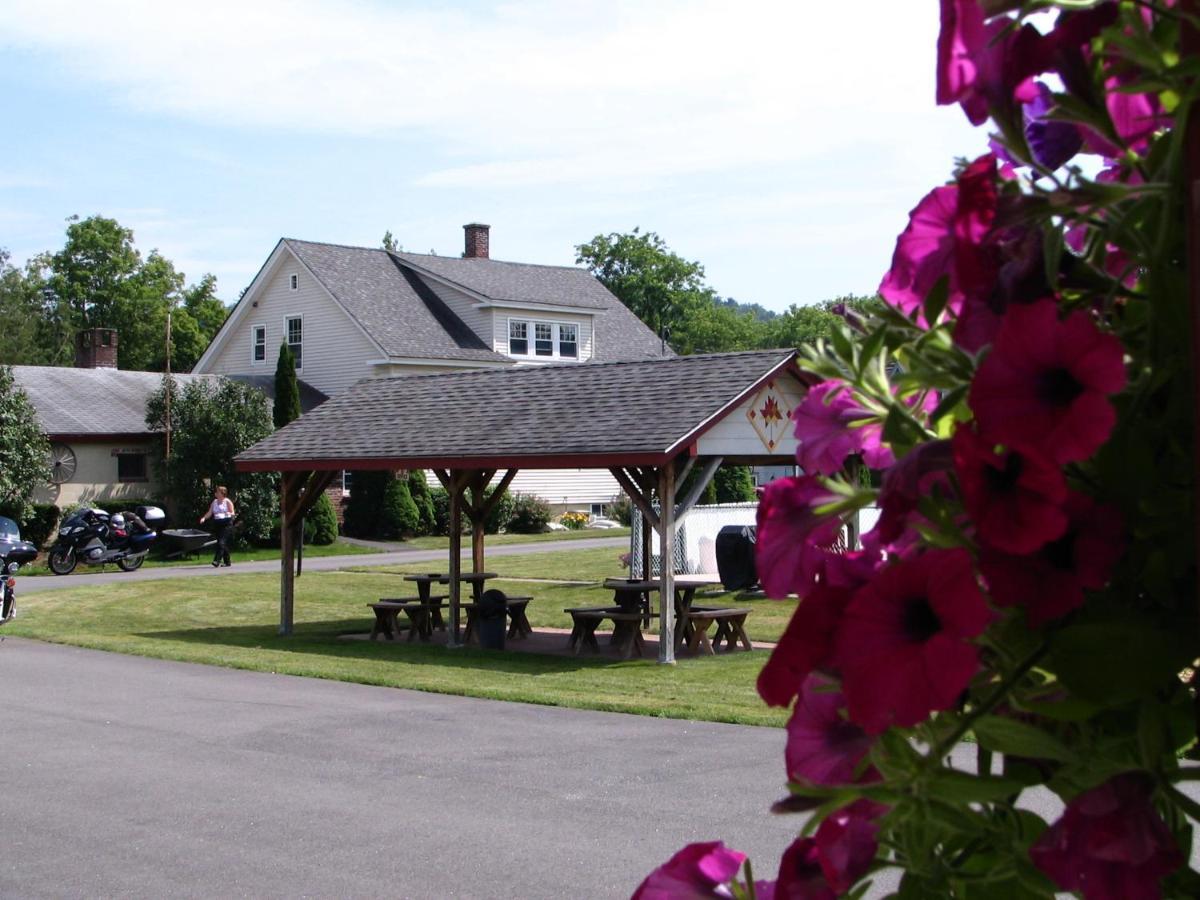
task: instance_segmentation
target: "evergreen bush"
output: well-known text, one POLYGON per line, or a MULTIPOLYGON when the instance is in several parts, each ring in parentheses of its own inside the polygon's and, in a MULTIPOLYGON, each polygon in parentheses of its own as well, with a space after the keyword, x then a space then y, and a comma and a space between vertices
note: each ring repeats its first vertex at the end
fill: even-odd
POLYGON ((333 504, 328 495, 323 493, 305 519, 305 542, 317 545, 328 545, 334 543, 338 535, 338 526, 336 513, 333 504))
POLYGON ((421 470, 414 469, 409 471, 407 477, 409 491, 412 498, 417 507, 419 515, 419 526, 416 533, 424 535, 437 534, 437 520, 430 489, 426 480, 425 473, 421 470))
POLYGON ((379 530, 381 537, 402 539, 415 534, 420 524, 420 519, 418 509, 409 491, 407 479, 392 478, 385 488, 382 507, 380 514, 379 530))

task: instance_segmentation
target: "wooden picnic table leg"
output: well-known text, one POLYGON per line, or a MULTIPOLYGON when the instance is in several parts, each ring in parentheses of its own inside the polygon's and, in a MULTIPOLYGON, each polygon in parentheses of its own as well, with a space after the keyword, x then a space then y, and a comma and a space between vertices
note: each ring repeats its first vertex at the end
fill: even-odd
MULTIPOLYGON (((741 617, 733 621, 733 629, 734 633, 742 645, 744 650, 749 651, 753 649, 752 644, 744 628, 745 617, 741 617)), ((734 649, 734 639, 731 635, 729 649, 734 649)))
POLYGON ((701 650, 707 655, 713 655, 714 651, 707 635, 707 631, 713 620, 709 618, 700 617, 693 619, 694 625, 693 632, 689 642, 689 650, 693 655, 698 654, 701 650))
MULTIPOLYGON (((583 620, 584 626, 581 638, 580 650, 583 646, 587 646, 593 653, 600 653, 600 647, 595 632, 601 621, 599 618, 589 618, 583 620)), ((575 651, 578 655, 579 650, 575 651)))

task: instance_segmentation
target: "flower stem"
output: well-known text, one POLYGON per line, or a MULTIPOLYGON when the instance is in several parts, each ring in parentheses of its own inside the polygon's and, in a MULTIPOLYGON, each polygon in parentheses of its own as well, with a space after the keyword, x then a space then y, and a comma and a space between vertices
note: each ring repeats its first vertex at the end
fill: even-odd
POLYGON ((981 716, 991 711, 1006 696, 1013 686, 1037 664, 1049 649, 1049 641, 1044 641, 1004 679, 989 696, 965 715, 954 730, 944 739, 937 746, 927 759, 943 759, 981 716))
POLYGON ((1180 807, 1188 817, 1190 817, 1193 821, 1200 822, 1200 805, 1177 788, 1172 785, 1168 784, 1163 787, 1166 793, 1174 803, 1180 807))

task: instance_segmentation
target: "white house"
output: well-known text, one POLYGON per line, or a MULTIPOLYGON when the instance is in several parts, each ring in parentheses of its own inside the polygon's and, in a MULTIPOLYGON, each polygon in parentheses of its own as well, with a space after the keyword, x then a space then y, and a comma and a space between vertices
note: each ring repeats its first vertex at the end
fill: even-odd
MULTIPOLYGON (((280 343, 288 343, 296 357, 298 375, 316 390, 333 397, 362 379, 404 374, 428 374, 471 369, 634 360, 675 355, 660 339, 585 269, 498 261, 489 257, 489 225, 465 225, 465 252, 459 258, 281 239, 192 372, 199 374, 250 375, 273 372, 280 343)), ((604 470, 521 471, 509 490, 537 494, 556 507, 597 511, 621 490, 613 477, 604 470)))

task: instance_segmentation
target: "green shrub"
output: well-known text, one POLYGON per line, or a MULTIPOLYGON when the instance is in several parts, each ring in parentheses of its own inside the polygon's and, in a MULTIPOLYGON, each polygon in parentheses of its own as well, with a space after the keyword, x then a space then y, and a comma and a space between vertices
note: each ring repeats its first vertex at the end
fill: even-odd
POLYGON ((328 545, 334 543, 338 534, 338 526, 336 512, 328 495, 323 493, 305 519, 305 542, 318 545, 328 545))
POLYGON ((723 466, 718 469, 712 483, 715 487, 717 503, 753 502, 756 497, 751 467, 736 465, 734 466, 723 466))
POLYGON ((32 504, 30 512, 21 519, 14 515, 15 510, 0 509, 0 514, 14 519, 17 523, 23 540, 29 541, 40 549, 48 543, 50 538, 54 536, 56 527, 60 517, 60 508, 53 504, 32 504))
POLYGON ((437 520, 431 493, 423 471, 414 469, 409 471, 407 478, 409 491, 417 508, 419 516, 419 526, 416 532, 424 535, 437 533, 437 520))
POLYGON ((625 526, 630 526, 632 522, 633 505, 629 497, 626 494, 622 493, 613 497, 608 504, 608 513, 611 518, 625 526))
POLYGON ((375 538, 380 536, 380 523, 384 497, 388 483, 395 478, 390 471, 379 470, 353 471, 350 496, 344 514, 344 529, 346 534, 362 538, 375 538))
POLYGON ((380 535, 386 538, 402 538, 413 535, 419 527, 420 521, 418 509, 409 491, 406 479, 393 478, 388 484, 384 492, 379 531, 380 535))
MULTIPOLYGON (((512 494, 506 490, 505 494, 499 499, 486 519, 484 526, 486 534, 496 534, 508 527, 514 507, 515 502, 512 494)), ((490 488, 484 493, 490 497, 494 489, 490 488)))
POLYGON ((508 523, 508 530, 514 533, 535 534, 544 532, 551 518, 550 507, 546 501, 535 495, 518 494, 514 498, 512 513, 508 523))

